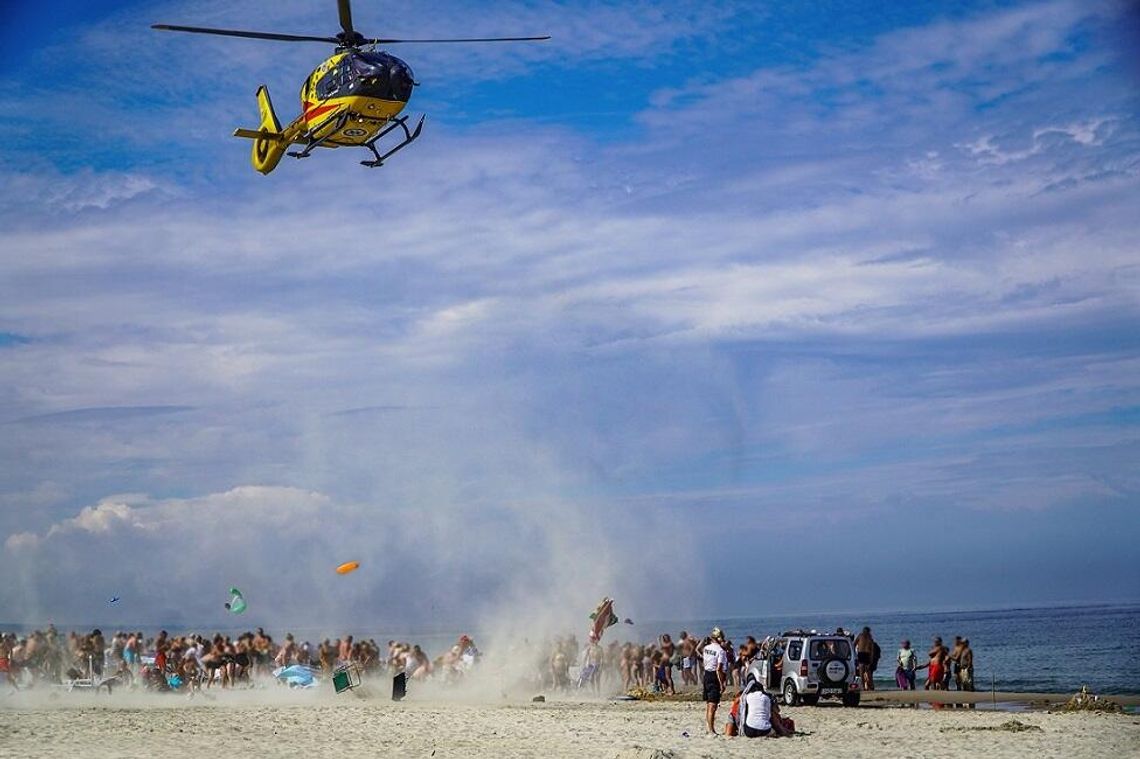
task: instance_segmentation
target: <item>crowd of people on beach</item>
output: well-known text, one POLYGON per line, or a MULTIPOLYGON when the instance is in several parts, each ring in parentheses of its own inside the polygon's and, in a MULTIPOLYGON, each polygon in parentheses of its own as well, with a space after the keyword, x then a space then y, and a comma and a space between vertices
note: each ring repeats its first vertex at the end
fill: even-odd
MULTIPOLYGON (((700 659, 712 636, 699 639, 682 630, 675 641, 669 633, 662 633, 655 642, 645 643, 613 641, 604 647, 592 638, 583 649, 573 635, 556 639, 547 647, 551 654, 537 667, 545 673, 533 678, 536 683, 556 690, 588 686, 594 690, 615 690, 619 685, 623 692, 642 688, 665 694, 677 694, 677 685, 695 687, 701 684, 700 659)), ((973 690, 973 653, 968 640, 956 635, 952 649, 945 646, 941 637, 934 637, 925 663, 907 640, 902 641, 896 656, 895 682, 900 690, 917 688, 917 673, 925 669, 927 676, 922 686, 928 690, 973 690)), ((761 644, 750 634, 739 646, 727 640, 721 643, 725 653, 727 687, 742 686, 748 670, 761 650, 761 644)), ((852 638, 856 653, 856 671, 864 691, 875 690, 875 674, 880 666, 881 650, 868 627, 852 638)))
POLYGON ((51 625, 21 637, 12 633, 0 634, 0 682, 16 689, 43 683, 113 688, 138 686, 155 691, 197 690, 214 687, 227 688, 253 684, 256 677, 270 677, 296 665, 329 676, 339 667, 354 666, 364 676, 390 675, 398 671, 409 679, 423 680, 432 677, 454 681, 474 666, 480 654, 470 636, 463 635, 447 652, 431 659, 419 645, 391 639, 383 649, 374 639, 357 640, 351 635, 318 643, 299 642, 290 632, 278 643, 261 628, 234 637, 218 634, 208 638, 198 634, 172 636, 165 630, 150 638, 139 632, 118 631, 108 639, 99 628, 85 634, 73 632, 63 636, 51 625))
MULTIPOLYGON (((252 687, 256 681, 297 665, 328 677, 339 668, 355 666, 364 678, 397 677, 404 681, 456 682, 475 667, 483 656, 471 638, 465 634, 441 654, 431 658, 419 645, 390 639, 386 645, 348 635, 315 643, 298 640, 290 633, 278 642, 261 628, 235 636, 171 635, 164 630, 151 638, 138 631, 119 631, 107 638, 98 628, 86 634, 72 632, 62 636, 52 625, 25 635, 0 634, 0 678, 14 688, 44 683, 85 683, 98 687, 138 687, 158 691, 193 692, 211 688, 252 687)), ((708 728, 714 730, 715 706, 731 688, 739 693, 734 708, 752 713, 778 735, 782 728, 769 720, 779 707, 761 702, 765 687, 749 674, 754 662, 764 655, 766 642, 749 635, 739 645, 729 641, 718 627, 700 639, 682 630, 676 639, 664 632, 651 643, 613 640, 604 645, 592 631, 583 646, 573 634, 533 647, 531 673, 524 678, 536 688, 567 692, 581 689, 591 694, 646 691, 665 694, 699 690, 709 706, 708 728)), ((935 637, 924 661, 908 640, 902 641, 896 656, 895 682, 901 690, 914 690, 918 683, 917 674, 925 669, 925 690, 973 690, 973 653, 968 640, 957 636, 951 648, 935 637)), ((863 691, 873 691, 883 652, 866 626, 858 635, 849 635, 854 649, 856 670, 863 691)))

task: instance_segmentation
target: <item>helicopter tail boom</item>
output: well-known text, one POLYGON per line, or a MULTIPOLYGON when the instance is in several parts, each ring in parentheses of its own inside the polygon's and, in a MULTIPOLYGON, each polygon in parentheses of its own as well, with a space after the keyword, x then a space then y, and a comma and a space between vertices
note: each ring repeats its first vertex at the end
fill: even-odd
POLYGON ((274 170, 281 159, 291 141, 288 135, 283 132, 279 121, 272 106, 267 87, 263 85, 256 92, 260 114, 260 126, 258 130, 236 129, 233 135, 254 140, 251 155, 251 161, 254 169, 263 174, 267 174, 274 170))

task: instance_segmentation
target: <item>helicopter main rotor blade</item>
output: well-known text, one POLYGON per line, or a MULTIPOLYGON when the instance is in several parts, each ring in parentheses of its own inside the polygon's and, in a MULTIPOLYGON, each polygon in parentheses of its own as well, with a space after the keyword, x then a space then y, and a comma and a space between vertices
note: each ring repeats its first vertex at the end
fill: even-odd
POLYGON ((542 41, 551 39, 550 35, 545 36, 515 37, 475 38, 418 39, 369 39, 365 41, 370 44, 426 43, 466 43, 499 42, 542 41))
POLYGON ((155 24, 150 28, 158 30, 208 34, 223 36, 280 41, 294 41, 321 42, 338 44, 338 39, 334 37, 324 37, 268 33, 233 30, 206 28, 159 24, 155 24))
POLYGON ((337 0, 340 24, 345 34, 348 38, 352 38, 354 31, 352 21, 352 15, 351 11, 350 0, 337 0))

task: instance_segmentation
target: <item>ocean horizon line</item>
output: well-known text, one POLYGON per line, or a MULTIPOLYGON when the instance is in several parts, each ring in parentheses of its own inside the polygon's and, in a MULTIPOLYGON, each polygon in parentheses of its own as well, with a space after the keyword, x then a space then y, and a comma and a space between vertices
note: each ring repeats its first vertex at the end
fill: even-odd
MULTIPOLYGON (((634 621, 632 627, 663 626, 694 622, 729 623, 771 618, 782 619, 801 617, 864 617, 902 615, 917 617, 953 614, 977 614, 1046 611, 1116 609, 1140 608, 1140 599, 1092 602, 1068 601, 997 606, 989 605, 968 608, 936 607, 916 610, 895 608, 873 610, 809 611, 772 611, 749 614, 701 615, 668 618, 650 618, 640 622, 634 621)), ((266 627, 265 623, 239 624, 200 623, 177 621, 123 623, 101 620, 60 622, 48 619, 32 622, 0 621, 0 630, 12 628, 37 628, 53 625, 60 629, 84 629, 93 626, 121 629, 203 629, 232 630, 250 628, 266 627)), ((340 626, 356 630, 366 629, 420 636, 443 636, 465 632, 480 632, 480 625, 448 625, 442 626, 390 625, 372 622, 340 626)), ((324 627, 321 623, 274 624, 277 628, 295 630, 311 630, 324 627)))

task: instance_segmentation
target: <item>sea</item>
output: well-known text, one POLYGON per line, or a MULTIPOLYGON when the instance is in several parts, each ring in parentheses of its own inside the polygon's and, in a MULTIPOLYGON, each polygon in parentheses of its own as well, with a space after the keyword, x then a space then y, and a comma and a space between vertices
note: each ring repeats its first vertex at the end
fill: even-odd
POLYGON ((814 614, 715 620, 675 621, 655 624, 675 637, 680 630, 705 636, 716 624, 736 646, 750 634, 757 638, 796 629, 833 631, 839 626, 856 633, 867 625, 882 649, 882 660, 874 677, 878 688, 894 689, 895 657, 902 641, 909 640, 923 663, 935 635, 951 648, 956 634, 968 640, 975 656, 975 689, 1017 692, 1074 693, 1084 684, 1096 694, 1140 694, 1140 676, 1132 664, 1135 653, 1140 651, 1140 604, 1131 604, 919 613, 895 612, 855 615, 814 614))
MULTIPOLYGON (((619 624, 606 630, 603 644, 612 640, 650 642, 666 631, 676 640, 681 630, 703 638, 715 626, 721 627, 730 641, 738 646, 750 634, 759 640, 791 629, 833 631, 839 626, 856 633, 867 625, 882 649, 882 659, 875 678, 879 688, 894 689, 894 660, 901 641, 907 638, 923 660, 934 636, 940 636, 949 647, 957 634, 969 640, 974 653, 976 690, 1073 694, 1086 684, 1094 694, 1140 694, 1140 677, 1132 664, 1140 646, 1140 603, 931 612, 822 613, 686 620, 636 620, 634 625, 619 624)), ((350 633, 382 643, 394 638, 418 643, 433 657, 450 647, 461 632, 471 633, 480 643, 479 630, 422 632, 361 629, 350 633)), ((209 626, 168 625, 171 632, 188 630, 235 635, 247 629, 217 630, 209 626)), ((299 640, 318 641, 329 633, 301 628, 292 630, 299 640)), ((119 625, 57 625, 61 630, 122 629, 119 625)), ((32 627, 0 623, 0 631, 28 632, 32 627)), ((573 632, 582 643, 589 625, 584 615, 582 629, 573 632)), ((132 627, 153 634, 159 626, 145 625, 132 627)), ((281 638, 285 631, 273 629, 268 632, 281 638)))

